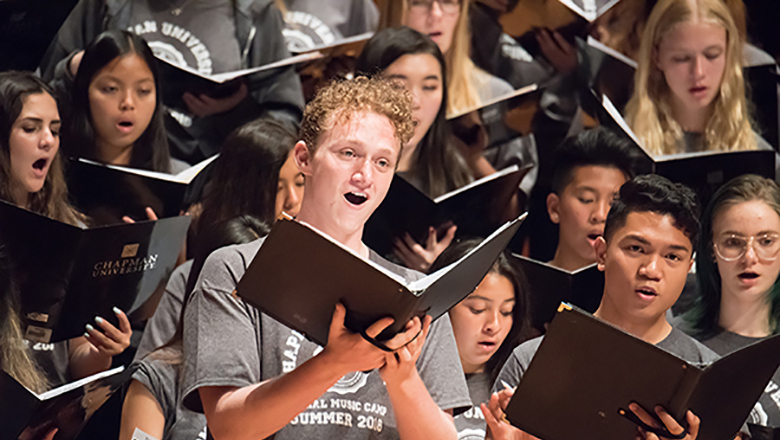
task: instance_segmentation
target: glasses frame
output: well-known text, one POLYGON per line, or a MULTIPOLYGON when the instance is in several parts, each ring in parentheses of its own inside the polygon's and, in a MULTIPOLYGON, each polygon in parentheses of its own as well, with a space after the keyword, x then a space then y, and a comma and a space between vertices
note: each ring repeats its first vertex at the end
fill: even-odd
POLYGON ((424 7, 426 13, 431 13, 434 3, 438 3, 439 7, 443 14, 448 15, 454 15, 460 13, 462 10, 462 0, 456 0, 457 6, 457 10, 448 11, 443 2, 445 0, 429 0, 427 6, 417 5, 412 5, 410 0, 408 4, 410 12, 417 8, 423 9, 424 7))
MULTIPOLYGON (((756 239, 770 234, 763 234, 759 236, 752 235, 747 238, 747 242, 738 257, 732 258, 728 258, 723 255, 717 243, 713 240, 713 248, 717 256, 721 259, 728 262, 737 261, 744 257, 747 252, 748 247, 752 247, 757 258, 761 260, 770 262, 776 260, 780 254, 780 246, 772 257, 766 257, 760 256, 754 244, 756 239)), ((728 237, 732 237, 745 238, 737 235, 732 234, 728 237)), ((780 239, 780 235, 775 237, 780 239)))

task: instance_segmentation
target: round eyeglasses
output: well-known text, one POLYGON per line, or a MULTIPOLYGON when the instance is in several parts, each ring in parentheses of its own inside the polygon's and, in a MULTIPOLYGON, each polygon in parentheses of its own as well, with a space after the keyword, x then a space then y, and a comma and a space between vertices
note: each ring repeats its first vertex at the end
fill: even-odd
POLYGON ((768 233, 755 236, 745 237, 734 234, 725 234, 714 241, 713 245, 717 256, 726 261, 734 261, 740 259, 746 254, 748 246, 752 246, 757 257, 762 260, 768 261, 772 261, 776 259, 780 250, 780 237, 778 234, 768 233))
POLYGON ((429 13, 432 9, 434 2, 438 3, 442 13, 450 15, 460 12, 460 0, 409 0, 410 12, 423 13, 429 13))

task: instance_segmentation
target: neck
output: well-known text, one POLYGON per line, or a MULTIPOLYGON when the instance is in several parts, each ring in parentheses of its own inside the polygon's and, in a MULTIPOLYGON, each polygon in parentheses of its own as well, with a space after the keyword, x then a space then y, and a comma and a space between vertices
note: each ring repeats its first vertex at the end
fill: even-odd
POLYGON ((396 172, 405 172, 412 168, 413 161, 413 157, 417 147, 417 145, 408 145, 404 147, 401 156, 400 156, 396 172))
POLYGON ((361 226, 357 231, 345 232, 336 227, 332 226, 332 222, 326 219, 321 218, 316 212, 304 208, 305 204, 301 208, 296 219, 300 222, 307 224, 326 234, 341 244, 348 248, 362 257, 367 259, 369 255, 368 247, 362 242, 363 228, 361 226))
POLYGON ((769 317, 771 306, 768 300, 768 295, 763 295, 759 298, 753 301, 746 301, 730 294, 722 294, 719 316, 719 325, 726 330, 747 337, 765 337, 771 334, 770 322, 769 317))
POLYGON ((28 206, 29 198, 29 194, 24 188, 17 185, 13 185, 12 188, 11 195, 13 199, 13 203, 17 206, 26 209, 28 206))
POLYGON ((471 364, 461 358, 462 367, 464 374, 468 374, 481 373, 485 371, 485 364, 471 364))
POLYGON ((554 266, 571 272, 594 263, 596 260, 587 260, 580 258, 575 252, 564 250, 560 243, 556 250, 554 257, 549 263, 554 266))
POLYGON ((594 315, 620 328, 630 334, 641 339, 646 342, 654 345, 660 342, 670 334, 672 327, 666 320, 665 315, 649 318, 638 318, 627 314, 620 310, 609 298, 606 292, 605 292, 600 305, 594 315))
POLYGON ((132 144, 123 148, 118 148, 100 143, 98 141, 97 155, 99 161, 112 165, 129 166, 131 160, 133 148, 132 144))
POLYGON ((672 105, 673 116, 684 132, 703 133, 705 130, 710 114, 709 108, 699 109, 694 110, 685 108, 682 104, 675 102, 672 105))

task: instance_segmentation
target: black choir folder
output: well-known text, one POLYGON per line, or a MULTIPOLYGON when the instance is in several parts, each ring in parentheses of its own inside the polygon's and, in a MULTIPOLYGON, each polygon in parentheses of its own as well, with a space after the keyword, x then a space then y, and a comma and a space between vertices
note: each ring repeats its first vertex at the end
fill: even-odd
POLYGON ((134 368, 118 367, 39 394, 29 390, 4 371, 0 371, 0 440, 37 440, 45 438, 52 430, 57 429, 57 433, 53 440, 70 440, 76 437, 96 410, 118 389, 130 378, 134 368))
POLYGON ((746 174, 755 174, 775 180, 775 152, 771 150, 709 151, 656 156, 648 152, 606 95, 601 98, 603 110, 600 117, 601 123, 618 132, 622 133, 633 141, 642 157, 642 172, 658 174, 667 178, 672 182, 684 184, 695 191, 704 205, 718 188, 733 178, 746 174))
POLYGON ((662 349, 647 343, 581 310, 562 304, 506 410, 507 419, 520 429, 545 440, 566 440, 583 437, 604 440, 622 440, 634 438, 638 427, 626 417, 630 402, 636 402, 652 414, 654 406, 661 405, 677 420, 684 424, 685 414, 688 408, 701 419, 698 439, 731 440, 740 430, 757 400, 780 363, 780 337, 773 337, 749 346, 720 359, 706 367, 689 363, 662 349))
POLYGON ((456 262, 416 281, 408 281, 373 262, 364 259, 331 238, 309 226, 287 219, 277 221, 237 286, 237 294, 250 304, 284 324, 304 334, 310 340, 322 346, 326 345, 330 323, 336 303, 341 302, 347 308, 346 325, 352 332, 361 333, 380 318, 392 316, 395 322, 376 338, 380 342, 387 340, 403 329, 407 322, 415 316, 431 315, 435 320, 464 298, 477 286, 514 235, 524 216, 504 224, 468 254, 456 262))
POLYGON ((159 218, 164 218, 178 216, 184 205, 197 200, 209 176, 210 169, 219 155, 215 155, 175 175, 127 167, 104 164, 82 158, 68 160, 67 173, 68 187, 72 203, 82 212, 89 216, 94 225, 104 225, 122 223, 122 217, 126 215, 136 220, 147 220, 146 207, 151 207, 159 218))
POLYGON ((504 222, 502 215, 512 196, 518 192, 519 184, 530 168, 520 168, 515 165, 492 174, 434 199, 430 198, 398 174, 394 176, 388 193, 382 203, 376 210, 365 225, 363 240, 369 247, 382 255, 390 255, 393 251, 393 241, 407 233, 417 242, 424 242, 428 235, 429 227, 435 227, 441 233, 451 224, 457 225, 457 236, 486 236, 504 222))
POLYGON ((595 263, 573 271, 568 271, 549 264, 518 255, 513 254, 527 278, 531 291, 531 314, 533 327, 544 332, 544 326, 552 321, 561 302, 570 303, 590 313, 595 312, 600 303, 604 286, 604 276, 595 263))
POLYGON ((752 424, 748 424, 749 430, 750 430, 751 440, 780 440, 780 428, 774 428, 752 424))
MULTIPOLYGON (((199 72, 195 69, 180 65, 156 54, 158 63, 165 79, 165 86, 163 92, 163 101, 170 106, 178 106, 182 108, 187 108, 181 97, 186 92, 196 95, 204 94, 214 98, 223 98, 231 95, 238 90, 242 81, 250 81, 256 84, 262 84, 262 82, 279 74, 279 69, 321 57, 321 55, 315 52, 286 58, 266 65, 241 70, 210 75, 199 72)), ((250 91, 256 87, 249 84, 250 91)))
POLYGON ((141 321, 152 315, 172 271, 185 238, 190 221, 189 216, 85 229, 59 222, 4 202, 0 202, 0 233, 15 266, 15 280, 20 290, 22 303, 21 307, 26 339, 43 342, 56 342, 82 335, 88 322, 97 328, 94 322, 95 315, 104 318, 117 327, 118 321, 111 308, 117 307, 124 311, 132 321, 141 321))

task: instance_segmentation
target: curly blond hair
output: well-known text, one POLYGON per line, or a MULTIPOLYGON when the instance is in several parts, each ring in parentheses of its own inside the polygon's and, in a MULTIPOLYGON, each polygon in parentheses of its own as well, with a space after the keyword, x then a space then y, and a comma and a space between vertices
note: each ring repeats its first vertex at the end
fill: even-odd
POLYGON ((342 123, 349 120, 351 116, 359 113, 370 112, 386 117, 394 128, 396 140, 399 144, 399 156, 401 147, 410 140, 414 132, 415 123, 412 114, 412 99, 410 93, 403 88, 396 87, 389 81, 378 76, 370 78, 360 76, 350 80, 336 80, 317 91, 315 98, 306 105, 300 129, 300 137, 306 144, 311 154, 315 153, 320 136, 333 127, 337 120, 342 123))
POLYGON ((681 153, 681 144, 684 132, 671 113, 671 92, 661 71, 656 67, 654 59, 662 39, 679 23, 698 20, 717 24, 726 30, 727 38, 725 67, 718 94, 711 104, 711 114, 704 130, 705 149, 711 151, 750 150, 758 148, 752 129, 741 63, 743 41, 729 9, 722 0, 661 0, 654 8, 646 24, 640 47, 635 81, 634 94, 626 108, 626 120, 651 153, 658 155, 681 153))

